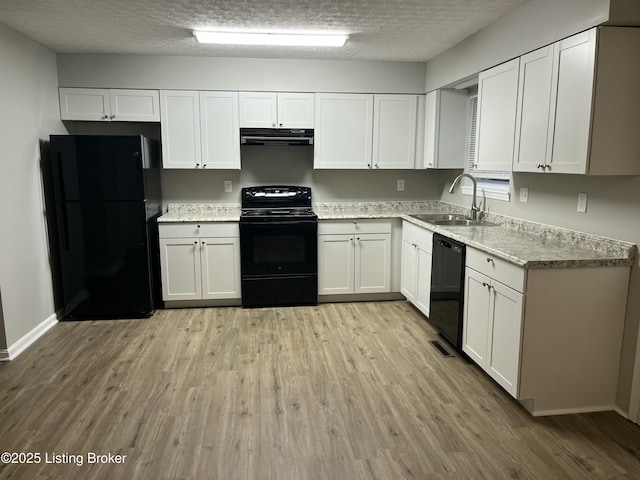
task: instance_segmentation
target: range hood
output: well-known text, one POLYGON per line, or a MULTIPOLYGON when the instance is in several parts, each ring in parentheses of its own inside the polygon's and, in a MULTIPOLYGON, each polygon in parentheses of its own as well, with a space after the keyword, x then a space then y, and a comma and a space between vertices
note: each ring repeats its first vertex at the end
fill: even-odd
POLYGON ((314 129, 284 129, 240 128, 241 145, 313 145, 314 129))

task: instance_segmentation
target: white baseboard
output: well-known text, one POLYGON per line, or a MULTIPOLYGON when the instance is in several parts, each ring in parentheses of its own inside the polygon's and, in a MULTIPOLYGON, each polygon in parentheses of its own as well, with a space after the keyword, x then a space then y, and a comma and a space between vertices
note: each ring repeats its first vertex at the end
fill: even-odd
POLYGON ((0 349, 0 361, 8 361, 13 360, 47 331, 59 322, 56 314, 53 314, 43 321, 33 329, 13 344, 8 347, 8 349, 0 349))

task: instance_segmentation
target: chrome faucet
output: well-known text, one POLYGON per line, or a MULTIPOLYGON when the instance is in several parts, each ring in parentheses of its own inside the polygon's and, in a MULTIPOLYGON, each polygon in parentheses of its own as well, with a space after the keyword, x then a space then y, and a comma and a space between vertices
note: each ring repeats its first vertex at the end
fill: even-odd
POLYGON ((471 217, 474 221, 478 219, 478 215, 479 209, 477 206, 477 200, 476 202, 477 194, 477 182, 475 178, 471 175, 466 173, 462 173, 455 178, 449 190, 449 193, 453 193, 455 188, 462 178, 466 177, 472 180, 473 184, 473 195, 471 209, 471 217))

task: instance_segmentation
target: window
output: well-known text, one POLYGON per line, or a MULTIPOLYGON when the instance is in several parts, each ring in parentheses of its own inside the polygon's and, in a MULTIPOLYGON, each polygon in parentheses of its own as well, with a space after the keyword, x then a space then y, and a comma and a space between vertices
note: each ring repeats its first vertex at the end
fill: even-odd
MULTIPOLYGON (((477 139, 476 141, 478 96, 476 92, 475 93, 469 96, 467 127, 467 156, 465 172, 473 175, 477 180, 478 195, 482 197, 496 199, 506 201, 510 201, 510 172, 487 171, 477 170, 475 166, 477 139)), ((473 191, 472 185, 470 180, 465 178, 462 187, 462 193, 468 195, 472 195, 473 191)))

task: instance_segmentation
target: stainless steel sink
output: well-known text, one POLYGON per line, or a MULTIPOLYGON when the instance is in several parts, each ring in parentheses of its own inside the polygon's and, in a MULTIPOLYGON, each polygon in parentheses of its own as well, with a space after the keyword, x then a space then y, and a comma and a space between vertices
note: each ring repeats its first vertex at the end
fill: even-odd
POLYGON ((431 223, 438 221, 449 221, 461 219, 467 219, 468 217, 459 214, 441 213, 435 213, 431 214, 417 214, 409 215, 419 220, 431 223))
POLYGON ((409 215, 417 219, 436 225, 447 226, 494 226, 496 224, 479 220, 474 220, 461 214, 417 214, 409 215))

